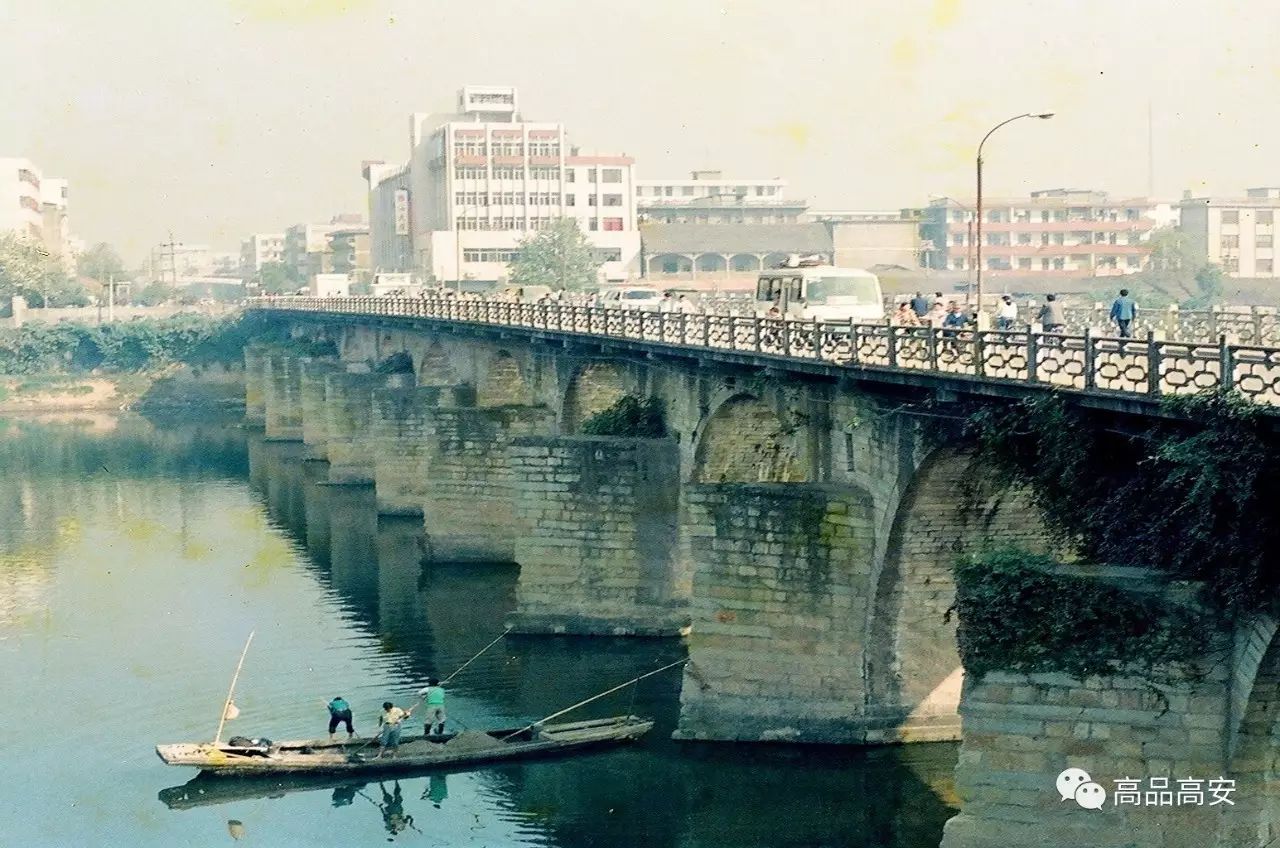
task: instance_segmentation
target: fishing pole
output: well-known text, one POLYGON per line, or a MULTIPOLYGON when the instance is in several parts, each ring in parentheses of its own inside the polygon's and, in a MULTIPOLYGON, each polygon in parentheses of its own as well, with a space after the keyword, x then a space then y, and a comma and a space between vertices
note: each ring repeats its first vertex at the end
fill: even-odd
POLYGON ((499 741, 504 741, 510 737, 518 735, 588 704, 594 701, 620 690, 641 680, 672 668, 690 662, 687 658, 672 663, 641 675, 548 716, 500 738, 499 741))

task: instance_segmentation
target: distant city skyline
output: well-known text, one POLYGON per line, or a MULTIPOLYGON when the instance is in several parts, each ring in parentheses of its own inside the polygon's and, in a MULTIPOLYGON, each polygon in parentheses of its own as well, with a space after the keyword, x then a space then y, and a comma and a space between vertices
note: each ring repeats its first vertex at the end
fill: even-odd
POLYGON ((1050 123, 1028 122, 1003 130, 987 147, 986 187, 994 196, 1055 187, 1099 189, 1120 197, 1148 194, 1148 102, 1154 111, 1155 196, 1242 195, 1247 187, 1280 184, 1278 119, 1266 109, 1280 77, 1273 51, 1280 23, 1260 1, 1194 6, 1088 0, 1064 6, 929 0, 841 5, 814 1, 697 3, 663 0, 608 10, 582 0, 483 6, 361 0, 236 0, 160 5, 133 0, 70 10, 47 4, 0 0, 0 74, 9 82, 6 109, 0 117, 0 155, 28 157, 71 182, 76 231, 89 243, 111 241, 135 264, 168 235, 230 252, 248 235, 367 209, 361 161, 405 158, 406 114, 449 111, 457 88, 476 82, 519 86, 522 110, 530 119, 562 122, 583 150, 618 151, 634 157, 639 180, 678 178, 697 168, 718 168, 728 177, 781 178, 813 208, 875 209, 925 205, 931 195, 971 196, 974 147, 987 129, 1007 116, 1032 109, 1058 113, 1050 123))

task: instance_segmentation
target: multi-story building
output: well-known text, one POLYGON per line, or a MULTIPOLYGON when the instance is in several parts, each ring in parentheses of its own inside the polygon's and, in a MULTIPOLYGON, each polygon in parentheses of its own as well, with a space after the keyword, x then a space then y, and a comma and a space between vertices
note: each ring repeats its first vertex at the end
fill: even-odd
MULTIPOLYGON (((1146 267, 1150 253, 1149 236, 1155 228, 1173 222, 1173 206, 1146 198, 1111 200, 1104 191, 1055 189, 1033 192, 1029 198, 984 198, 982 261, 985 273, 1024 276, 1101 276, 1134 273, 1146 267)), ((976 264, 975 201, 940 198, 930 202, 921 231, 930 249, 925 251, 925 267, 942 270, 972 270, 976 264)))
POLYGON ((331 264, 334 273, 346 274, 355 280, 363 280, 368 278, 371 270, 370 239, 369 226, 346 227, 333 231, 330 235, 330 251, 332 255, 331 264))
POLYGON ((68 214, 69 182, 65 179, 45 177, 41 184, 42 218, 42 237, 44 245, 51 255, 58 257, 69 271, 73 268, 76 251, 75 244, 71 234, 68 214))
POLYGON ((251 279, 259 272, 264 264, 284 262, 284 233, 256 233, 241 241, 240 260, 240 274, 247 279, 251 279))
POLYGON ((13 231, 28 237, 42 240, 44 222, 42 176, 39 168, 30 160, 23 158, 0 158, 0 232, 13 231))
POLYGON ((575 220, 594 248, 605 279, 622 280, 638 272, 639 237, 634 198, 634 161, 626 155, 584 155, 570 146, 561 123, 524 121, 518 110, 516 89, 507 87, 465 86, 459 93, 456 115, 412 115, 410 123, 410 161, 401 169, 368 162, 363 170, 370 185, 372 263, 378 270, 417 270, 421 275, 443 281, 499 281, 506 278, 523 240, 565 217, 575 220))
POLYGON ((1179 228, 1187 236, 1188 246, 1203 261, 1221 266, 1224 273, 1232 277, 1255 278, 1271 278, 1280 276, 1275 253, 1276 221, 1280 214, 1280 187, 1260 187, 1247 189, 1245 198, 1184 197, 1179 206, 1181 217, 1179 228))
POLYGON ((656 223, 745 224, 778 224, 799 222, 807 207, 806 201, 786 198, 786 181, 779 179, 756 180, 725 179, 719 170, 692 171, 690 179, 670 180, 636 180, 636 202, 642 222, 656 223))
POLYGON ((356 226, 366 226, 364 216, 356 213, 345 213, 334 216, 328 224, 297 224, 287 229, 284 235, 283 261, 294 270, 299 279, 306 280, 319 273, 329 273, 333 272, 332 253, 330 247, 330 237, 336 231, 356 226))

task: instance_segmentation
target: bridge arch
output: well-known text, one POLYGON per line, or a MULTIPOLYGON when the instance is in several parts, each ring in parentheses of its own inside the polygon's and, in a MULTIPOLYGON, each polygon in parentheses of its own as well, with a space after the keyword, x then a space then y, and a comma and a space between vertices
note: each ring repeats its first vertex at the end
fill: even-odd
POLYGON ((894 512, 883 563, 874 582, 864 661, 870 711, 899 728, 908 726, 918 738, 959 738, 958 710, 963 676, 956 640, 954 565, 957 556, 992 546, 1014 545, 1033 551, 1050 551, 1050 537, 1039 512, 1024 489, 997 489, 972 479, 971 454, 965 448, 941 447, 925 458, 906 487, 894 512))
POLYGON ((596 361, 587 363, 576 369, 568 383, 561 407, 561 433, 568 435, 578 433, 583 422, 593 415, 610 407, 627 393, 629 382, 627 372, 615 361, 596 361))
POLYGON ((531 399, 531 392, 525 379, 519 361, 508 351, 502 348, 480 363, 475 388, 477 406, 486 407, 528 404, 531 399))
POLYGON ((691 479, 696 483, 804 482, 809 481, 797 426, 788 423, 771 404, 754 394, 740 393, 728 398, 707 417, 696 438, 691 479))
POLYGON ((439 339, 433 339, 425 348, 418 351, 418 360, 416 364, 417 384, 424 386, 443 386, 452 385, 458 381, 450 357, 439 339))

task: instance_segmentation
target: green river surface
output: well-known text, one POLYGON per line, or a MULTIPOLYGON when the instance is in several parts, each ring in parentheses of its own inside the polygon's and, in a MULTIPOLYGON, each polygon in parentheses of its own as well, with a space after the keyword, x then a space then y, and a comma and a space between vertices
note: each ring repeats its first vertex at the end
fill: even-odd
MULTIPOLYGON (((660 674, 571 716, 585 718, 635 711, 656 718, 657 727, 636 745, 588 754, 429 775, 318 785, 196 780, 194 769, 165 766, 154 754, 155 743, 211 739, 236 661, 250 631, 257 631, 236 691, 240 715, 226 733, 280 739, 323 736, 328 698, 343 694, 355 708, 357 732, 372 732, 382 700, 408 705, 428 674, 445 677, 501 632, 504 615, 514 607, 515 565, 423 565, 420 519, 377 517, 371 487, 323 486, 325 464, 300 461, 300 445, 268 442, 233 425, 153 424, 138 417, 84 416, 74 421, 8 420, 0 422, 0 759, 0 846, 365 846, 391 841, 432 846, 636 846, 672 848, 827 846, 934 848, 957 803, 951 786, 957 747, 948 744, 866 749, 675 742, 670 739, 679 709, 680 671, 660 674)), ((449 687, 449 713, 453 727, 519 726, 684 655, 681 640, 507 637, 458 676, 449 687)))

